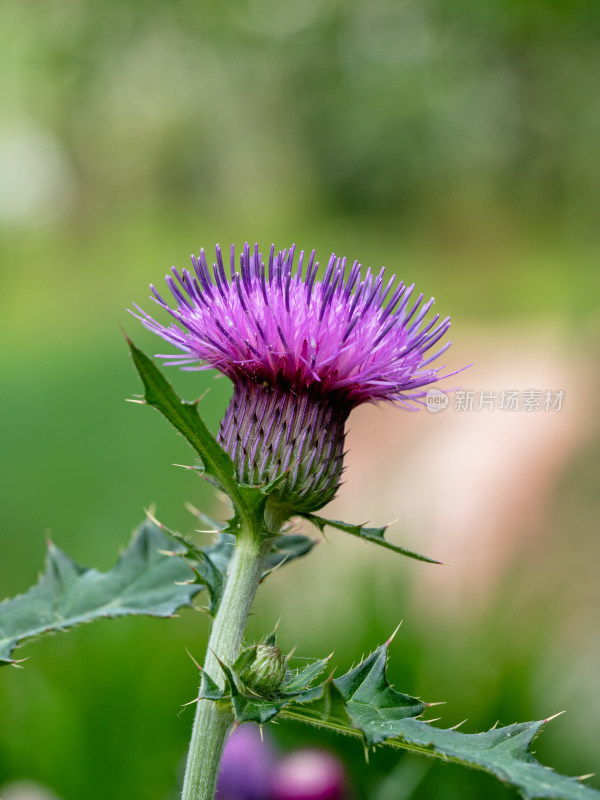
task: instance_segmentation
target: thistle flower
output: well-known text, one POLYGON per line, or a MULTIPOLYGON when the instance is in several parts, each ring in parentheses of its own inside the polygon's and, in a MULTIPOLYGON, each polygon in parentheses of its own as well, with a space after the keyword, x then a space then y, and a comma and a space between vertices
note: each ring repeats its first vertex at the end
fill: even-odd
POLYGON ((349 792, 346 771, 341 761, 332 753, 318 749, 302 749, 291 753, 279 761, 274 768, 271 784, 272 800, 342 800, 351 796, 349 792))
POLYGON ((321 280, 314 250, 307 259, 302 250, 294 267, 295 247, 277 253, 272 245, 266 265, 256 244, 252 252, 246 243, 238 265, 232 245, 228 277, 219 245, 216 249, 216 261, 210 269, 203 249, 199 258, 192 257, 193 271, 173 269, 165 279, 177 305, 172 308, 151 285, 154 300, 172 316, 177 324, 162 325, 137 306, 137 316, 146 327, 183 352, 159 357, 186 370, 215 368, 233 380, 234 394, 220 427, 219 440, 234 461, 240 481, 251 484, 267 483, 286 473, 273 497, 283 517, 319 509, 333 498, 339 485, 343 467, 345 424, 351 410, 364 402, 390 401, 411 409, 421 404, 427 386, 441 379, 441 367, 430 366, 451 344, 430 352, 450 327, 449 317, 441 320, 438 314, 425 321, 434 299, 422 304, 423 294, 414 297, 414 285, 396 284, 395 275, 385 281, 385 268, 376 275, 355 261, 349 269, 345 258, 331 257, 321 280))
POLYGON ((276 753, 267 733, 263 734, 255 724, 244 724, 235 729, 226 741, 217 786, 217 797, 221 800, 264 800, 271 797, 271 787, 273 772, 276 762, 276 753))

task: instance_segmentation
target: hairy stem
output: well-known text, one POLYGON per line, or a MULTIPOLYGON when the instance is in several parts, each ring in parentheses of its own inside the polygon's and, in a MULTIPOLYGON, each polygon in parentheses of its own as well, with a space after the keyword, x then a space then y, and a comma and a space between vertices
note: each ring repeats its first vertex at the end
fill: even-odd
MULTIPOLYGON (((245 530, 239 534, 226 585, 212 629, 204 666, 205 672, 220 686, 224 686, 224 677, 217 658, 224 662, 232 662, 238 656, 251 607, 272 545, 272 539, 264 539, 257 531, 245 530)), ((182 800, 213 800, 225 738, 233 720, 231 710, 209 700, 198 700, 184 781, 182 800)))

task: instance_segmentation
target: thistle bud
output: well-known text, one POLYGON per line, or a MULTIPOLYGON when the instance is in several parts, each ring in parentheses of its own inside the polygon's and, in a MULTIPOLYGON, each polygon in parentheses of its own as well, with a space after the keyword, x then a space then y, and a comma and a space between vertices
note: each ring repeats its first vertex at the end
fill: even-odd
POLYGON ((251 648, 248 657, 246 666, 240 674, 240 678, 246 687, 258 695, 270 695, 276 692, 282 684, 286 673, 286 664, 284 656, 276 644, 264 643, 251 648))

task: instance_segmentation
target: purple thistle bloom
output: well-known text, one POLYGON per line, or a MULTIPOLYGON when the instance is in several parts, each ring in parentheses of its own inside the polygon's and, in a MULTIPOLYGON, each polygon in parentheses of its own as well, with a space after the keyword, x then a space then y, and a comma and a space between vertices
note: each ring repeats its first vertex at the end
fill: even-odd
POLYGON ((265 800, 271 796, 270 787, 275 760, 275 752, 267 736, 263 737, 257 725, 244 724, 235 730, 226 741, 218 779, 216 797, 220 800, 265 800))
POLYGON ((346 773, 342 762, 334 755, 325 751, 316 749, 304 749, 292 753, 282 759, 274 768, 271 787, 273 800, 342 800, 348 796, 346 773))
POLYGON ((254 485, 269 481, 288 471, 288 477, 279 488, 277 496, 284 514, 316 510, 334 498, 342 472, 345 423, 351 410, 363 402, 392 401, 414 409, 426 393, 426 387, 444 377, 441 367, 430 366, 451 344, 430 352, 450 327, 449 317, 441 320, 437 314, 425 321, 434 299, 422 304, 423 294, 414 297, 414 285, 395 284, 395 275, 385 281, 383 269, 376 275, 355 261, 349 270, 345 258, 330 257, 323 279, 317 280, 318 268, 314 250, 307 260, 303 250, 294 268, 294 247, 277 253, 272 245, 266 265, 257 244, 252 252, 246 243, 237 269, 233 245, 228 277, 219 245, 216 249, 216 261, 210 269, 203 249, 198 259, 192 256, 193 271, 172 269, 166 280, 177 304, 172 309, 152 285, 153 299, 179 323, 163 326, 136 305, 144 325, 183 352, 159 357, 186 370, 215 368, 231 378, 235 392, 219 431, 219 440, 235 462, 240 480, 254 485))

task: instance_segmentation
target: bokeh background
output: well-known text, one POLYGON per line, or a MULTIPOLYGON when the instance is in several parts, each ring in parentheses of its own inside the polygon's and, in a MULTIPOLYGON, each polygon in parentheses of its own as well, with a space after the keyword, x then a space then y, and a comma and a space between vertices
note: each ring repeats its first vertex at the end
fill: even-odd
MULTIPOLYGON (((441 568, 409 561, 333 532, 310 558, 285 568, 261 590, 251 628, 258 637, 280 618, 281 644, 301 656, 323 656, 333 650, 342 670, 404 623, 392 646, 390 676, 397 689, 445 704, 440 723, 472 731, 568 711, 550 725, 536 747, 539 758, 572 775, 599 770, 600 668, 598 344, 600 142, 600 5, 594 0, 353 0, 191 2, 58 0, 7 1, 0 5, 0 327, 3 345, 0 357, 0 594, 10 596, 33 584, 42 566, 47 535, 82 564, 108 569, 151 504, 165 523, 190 533, 194 526, 186 501, 218 517, 224 510, 195 476, 171 465, 192 455, 152 410, 123 402, 140 390, 119 326, 151 353, 161 348, 124 310, 135 301, 145 304, 148 284, 216 241, 315 248, 324 261, 331 251, 376 267, 386 265, 452 315, 455 344, 446 359, 453 368, 474 363, 453 385, 473 390, 564 390, 562 411, 405 413, 394 409, 361 408, 351 419, 347 479, 329 514, 355 521, 395 522, 390 538, 452 564, 441 568)), ((0 672, 0 784, 36 780, 64 800, 175 799, 193 713, 179 708, 196 694, 197 672, 184 647, 201 659, 208 629, 207 615, 187 610, 174 620, 128 619, 102 622, 24 646, 25 669, 0 672)), ((270 730, 282 751, 317 742, 345 759, 357 800, 507 798, 515 794, 482 775, 381 750, 365 765, 360 744, 283 722, 270 730)), ((227 381, 172 372, 177 390, 190 399, 211 388, 201 407, 214 430, 229 400, 227 381)))

